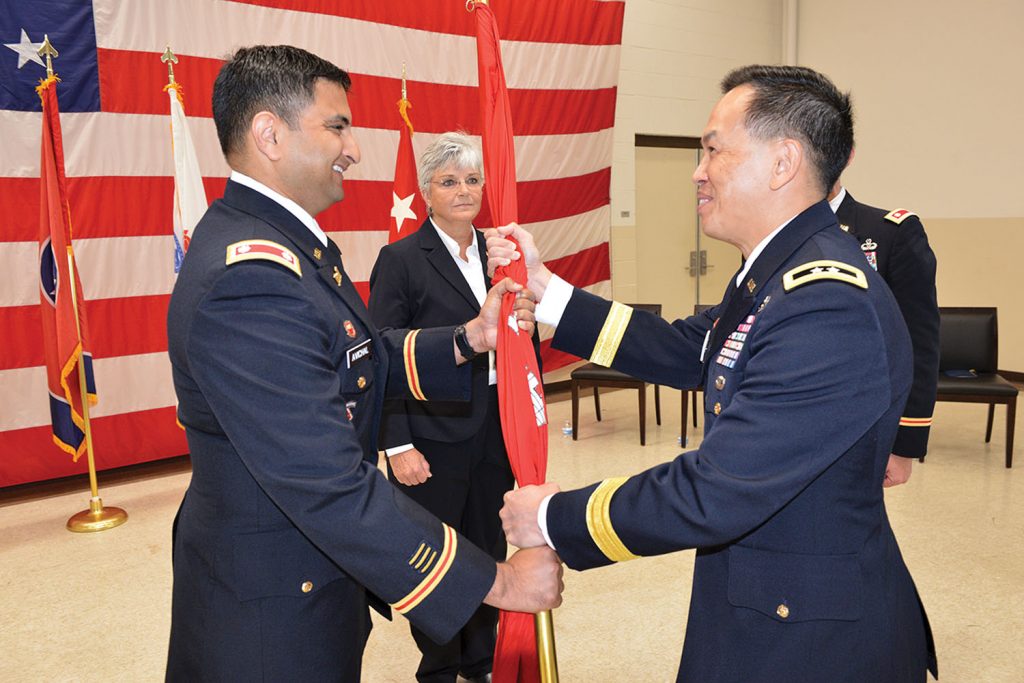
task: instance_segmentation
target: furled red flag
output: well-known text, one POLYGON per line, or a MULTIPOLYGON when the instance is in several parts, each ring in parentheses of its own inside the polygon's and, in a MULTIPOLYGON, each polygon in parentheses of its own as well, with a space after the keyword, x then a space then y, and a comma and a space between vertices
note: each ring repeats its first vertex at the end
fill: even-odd
POLYGON ((183 107, 183 97, 181 85, 175 81, 164 87, 169 96, 171 128, 171 143, 174 162, 174 202, 173 219, 174 241, 174 273, 179 272, 195 227, 206 211, 208 206, 197 155, 192 139, 183 107))
MULTIPOLYGON (((530 338, 519 329, 512 312, 516 294, 508 293, 503 298, 500 319, 508 321, 498 327, 497 362, 500 417, 510 464, 519 486, 543 483, 546 476, 547 454, 547 421, 541 377, 530 338)), ((481 124, 486 188, 493 224, 499 226, 518 221, 513 134, 509 100, 500 50, 500 40, 494 15, 486 2, 475 1, 481 124)), ((532 683, 540 679, 534 616, 530 614, 502 611, 499 620, 498 636, 493 666, 493 680, 497 683, 532 683)), ((527 275, 524 259, 496 269, 494 283, 507 276, 526 285, 527 275)))
POLYGON ((407 112, 412 106, 406 95, 405 79, 403 75, 402 99, 398 101, 398 110, 403 122, 400 128, 399 141, 393 189, 393 204, 390 215, 388 242, 394 242, 416 230, 426 213, 424 201, 418 187, 416 164, 411 139, 413 127, 407 112))
POLYGON ((54 443, 77 460, 85 450, 82 396, 78 363, 83 363, 90 404, 97 402, 92 373, 91 355, 84 351, 86 336, 85 318, 81 311, 82 291, 71 245, 71 225, 56 85, 58 79, 51 75, 36 87, 43 105, 40 178, 39 266, 40 282, 40 303, 54 443))

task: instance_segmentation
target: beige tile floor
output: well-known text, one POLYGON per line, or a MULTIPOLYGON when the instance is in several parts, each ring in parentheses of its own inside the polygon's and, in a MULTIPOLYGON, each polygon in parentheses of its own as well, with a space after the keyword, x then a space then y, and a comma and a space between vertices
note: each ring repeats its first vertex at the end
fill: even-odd
MULTIPOLYGON (((156 681, 162 679, 169 624, 170 590, 170 522, 190 476, 181 460, 153 471, 100 475, 104 502, 128 509, 131 519, 122 528, 81 536, 63 530, 66 519, 87 504, 86 483, 78 490, 0 491, 0 681, 156 681)), ((907 560, 928 609, 937 642, 943 683, 1015 683, 1024 680, 1024 480, 1024 449, 1017 447, 1018 467, 1003 468, 1003 409, 999 407, 992 444, 983 444, 984 406, 939 404, 928 463, 915 468, 911 483, 886 493, 890 515, 907 560)), ((673 681, 683 637, 693 558, 690 551, 582 573, 567 571, 565 604, 554 614, 561 680, 571 682, 673 681)), ((647 447, 638 446, 635 391, 606 393, 603 423, 595 422, 590 401, 583 405, 580 441, 563 438, 559 428, 571 413, 568 401, 551 402, 550 478, 566 486, 581 485, 605 476, 632 473, 677 455, 679 392, 663 390, 663 426, 655 427, 651 404, 647 447)), ((412 682, 417 655, 404 619, 390 623, 376 618, 365 659, 365 682, 412 682)))

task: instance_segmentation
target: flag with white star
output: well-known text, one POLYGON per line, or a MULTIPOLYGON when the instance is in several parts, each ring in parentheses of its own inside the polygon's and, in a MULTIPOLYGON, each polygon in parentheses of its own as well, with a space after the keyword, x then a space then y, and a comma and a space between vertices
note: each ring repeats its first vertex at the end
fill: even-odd
POLYGON ((411 140, 413 129, 408 114, 411 104, 404 96, 398 103, 401 120, 390 216, 388 242, 392 243, 416 231, 426 216, 426 209, 418 186, 416 162, 411 140))
POLYGON ((97 62, 97 50, 92 1, 88 0, 36 0, 32 2, 4 2, 4 10, 0 14, 0 110, 41 111, 40 100, 33 88, 46 76, 45 60, 39 57, 38 51, 46 35, 60 56, 54 62, 54 70, 62 81, 58 85, 62 112, 92 112, 100 110, 100 92, 97 62))

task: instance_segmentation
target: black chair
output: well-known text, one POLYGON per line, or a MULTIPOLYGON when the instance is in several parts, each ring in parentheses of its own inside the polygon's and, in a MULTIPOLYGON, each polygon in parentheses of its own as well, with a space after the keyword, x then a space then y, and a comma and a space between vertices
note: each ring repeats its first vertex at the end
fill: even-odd
MULTIPOLYGON (((697 393, 703 391, 703 386, 699 386, 691 389, 682 391, 681 410, 681 444, 684 448, 687 444, 687 417, 688 391, 692 402, 692 417, 693 427, 696 428, 698 424, 698 409, 699 403, 697 393)), ((694 309, 694 315, 704 312, 704 311, 714 307, 714 304, 695 304, 694 309)))
POLYGON ((1015 417, 1018 388, 997 374, 998 358, 997 308, 940 307, 940 367, 937 391, 937 401, 984 403, 989 405, 985 441, 990 443, 995 404, 1005 404, 1007 408, 1005 466, 1010 469, 1012 463, 1015 417))
MULTIPOLYGON (((587 363, 571 372, 572 432, 573 441, 578 439, 579 396, 580 389, 592 387, 593 391, 596 417, 598 421, 602 420, 599 395, 599 387, 638 389, 639 395, 639 420, 641 445, 645 445, 646 437, 646 390, 647 382, 632 377, 622 372, 593 363, 587 363)), ((661 304, 626 304, 635 309, 661 316, 661 304)), ((661 424, 659 385, 655 384, 654 388, 656 419, 657 425, 661 424)))

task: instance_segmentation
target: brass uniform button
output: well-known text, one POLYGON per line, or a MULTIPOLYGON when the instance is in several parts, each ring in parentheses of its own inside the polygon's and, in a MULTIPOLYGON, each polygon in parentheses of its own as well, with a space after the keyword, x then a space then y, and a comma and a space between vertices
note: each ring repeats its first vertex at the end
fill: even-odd
POLYGON ((790 611, 786 604, 781 604, 776 608, 776 613, 780 618, 785 619, 789 617, 790 611))
POLYGON ((715 381, 715 385, 716 389, 720 391, 723 390, 726 384, 726 380, 724 376, 718 375, 715 381))
POLYGON ((716 402, 714 406, 713 411, 716 416, 720 414, 722 409, 721 403, 720 402, 716 402))
POLYGON ((301 584, 301 591, 304 593, 310 593, 313 589, 313 583, 310 581, 306 581, 301 584))
POLYGON ((357 385, 359 389, 364 389, 367 383, 367 382, 365 378, 366 377, 360 376, 357 381, 357 385))

